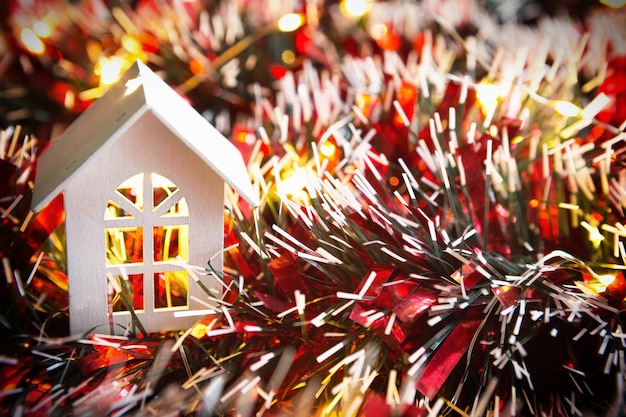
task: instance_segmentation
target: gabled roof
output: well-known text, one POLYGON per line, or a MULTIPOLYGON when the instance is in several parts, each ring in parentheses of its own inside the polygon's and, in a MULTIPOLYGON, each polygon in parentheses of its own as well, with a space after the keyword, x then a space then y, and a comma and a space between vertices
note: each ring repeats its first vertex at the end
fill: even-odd
POLYGON ((35 184, 31 206, 36 213, 62 191, 73 176, 78 175, 83 167, 103 149, 113 144, 117 138, 145 112, 150 111, 179 138, 183 144, 195 153, 245 200, 252 206, 258 206, 258 199, 252 187, 244 161, 237 148, 147 66, 138 61, 122 75, 120 80, 78 117, 61 136, 56 139, 38 158, 35 184))

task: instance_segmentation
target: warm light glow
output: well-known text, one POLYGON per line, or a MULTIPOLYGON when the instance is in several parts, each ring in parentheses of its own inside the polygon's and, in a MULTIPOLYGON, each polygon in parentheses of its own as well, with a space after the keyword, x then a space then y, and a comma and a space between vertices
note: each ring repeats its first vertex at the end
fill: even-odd
POLYGON ((494 104, 498 100, 499 96, 499 90, 497 86, 493 84, 481 83, 476 87, 476 97, 482 106, 488 106, 494 104))
POLYGON ((358 109, 362 112, 365 117, 365 118, 369 118, 372 105, 372 98, 369 94, 363 93, 361 93, 356 95, 356 105, 358 109))
POLYGON ((190 71, 195 75, 199 75, 204 73, 205 71, 204 64, 200 61, 196 59, 192 59, 189 63, 190 71))
POLYGON ((372 6, 372 0, 342 0, 340 4, 340 9, 343 15, 349 17, 361 17, 371 10, 372 6))
POLYGON ((336 150, 336 146, 332 143, 328 141, 326 141, 321 145, 319 150, 322 155, 328 158, 332 157, 335 154, 336 150))
POLYGON ((139 54, 143 52, 143 50, 141 44, 136 38, 126 34, 124 34, 121 39, 121 43, 124 48, 125 49, 132 54, 138 55, 139 54))
POLYGON ((296 201, 308 201, 308 196, 305 190, 307 182, 307 177, 305 171, 298 171, 293 173, 289 176, 281 181, 278 185, 278 191, 279 195, 283 195, 291 198, 296 201))
POLYGON ((23 44, 31 53, 36 54, 41 54, 45 51, 45 46, 41 39, 37 35, 32 29, 28 28, 23 28, 20 33, 20 38, 23 44))
POLYGON ((555 110, 560 114, 567 117, 573 117, 577 116, 581 113, 581 109, 577 106, 570 102, 566 101, 555 101, 554 106, 555 110))
POLYGON ((244 130, 240 130, 234 134, 235 139, 239 142, 251 145, 256 141, 256 136, 251 132, 244 130))
POLYGON ((109 85, 115 83, 119 78, 121 74, 122 70, 122 59, 114 56, 115 57, 102 57, 99 61, 95 71, 97 75, 100 75, 101 84, 105 85, 109 85))
POLYGON ((600 0, 600 2, 610 7, 614 8, 618 8, 622 7, 626 5, 626 0, 600 0))
POLYGON ((51 35, 52 31, 52 29, 48 23, 44 21, 36 21, 33 26, 33 30, 39 37, 43 38, 47 38, 51 35))
POLYGON ((387 34, 388 33, 388 29, 386 25, 382 23, 378 23, 374 25, 373 25, 370 31, 372 38, 376 40, 380 40, 384 38, 387 34))
POLYGON ((293 64, 295 60, 295 56, 294 52, 288 49, 284 51, 283 50, 281 57, 284 63, 288 65, 289 65, 293 64))
POLYGON ((73 109, 75 105, 75 93, 71 90, 67 90, 64 96, 64 106, 68 109, 73 109))
POLYGON ((304 15, 295 13, 290 13, 280 18, 277 24, 280 31, 285 32, 291 32, 296 30, 301 27, 304 23, 304 15))

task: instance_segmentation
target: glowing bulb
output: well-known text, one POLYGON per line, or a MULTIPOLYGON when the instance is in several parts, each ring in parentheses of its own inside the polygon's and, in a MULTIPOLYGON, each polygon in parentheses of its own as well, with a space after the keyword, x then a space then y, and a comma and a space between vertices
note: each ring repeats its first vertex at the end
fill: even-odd
POLYGON ((282 55, 281 56, 282 59, 285 64, 290 65, 294 63, 295 61, 295 55, 293 51, 286 49, 288 50, 283 51, 282 55))
POLYGON ((107 85, 115 83, 118 80, 122 70, 122 60, 117 57, 105 58, 107 57, 102 57, 99 61, 98 66, 95 73, 100 75, 101 84, 107 85))
POLYGON ((33 54, 42 54, 45 49, 45 45, 33 30, 29 28, 23 28, 20 33, 20 38, 25 47, 33 54))
POLYGON ((378 23, 374 25, 373 25, 370 31, 372 37, 376 40, 381 40, 387 35, 388 31, 388 29, 386 25, 382 23, 378 23))
POLYGON ((371 9, 372 5, 372 0, 342 0, 340 4, 340 9, 343 15, 349 17, 361 17, 365 15, 371 9))
POLYGON ((47 38, 51 35, 52 31, 52 29, 48 23, 40 20, 40 21, 35 22, 33 26, 33 30, 39 37, 43 38, 47 38))
POLYGON ((285 32, 291 32, 296 30, 301 27, 304 23, 304 16, 301 14, 293 13, 289 13, 280 18, 277 24, 280 31, 285 32))
POLYGON ((305 190, 307 183, 307 174, 302 170, 294 172, 289 176, 281 181, 277 184, 278 188, 279 195, 290 197, 294 200, 299 200, 303 202, 308 201, 308 195, 305 190))
POLYGON ((143 50, 141 44, 136 38, 126 34, 124 34, 121 39, 121 43, 124 49, 125 49, 132 54, 139 54, 144 51, 143 50))
POLYGON ((320 153, 324 156, 328 158, 332 157, 335 154, 336 150, 336 146, 332 143, 328 141, 325 141, 320 147, 320 153))
POLYGON ((579 107, 570 102, 566 101, 555 101, 554 106, 555 110, 560 114, 567 117, 572 117, 580 115, 581 110, 579 107))
POLYGON ((496 102, 499 97, 499 93, 498 88, 496 85, 484 83, 480 83, 476 88, 476 97, 483 106, 487 106, 492 104, 496 102))

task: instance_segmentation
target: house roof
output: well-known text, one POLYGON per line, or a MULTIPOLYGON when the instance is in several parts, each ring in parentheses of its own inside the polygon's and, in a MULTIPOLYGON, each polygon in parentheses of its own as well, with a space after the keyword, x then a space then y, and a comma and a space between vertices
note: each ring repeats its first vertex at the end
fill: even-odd
POLYGON ((247 202, 254 207, 258 206, 258 198, 252 187, 244 161, 237 148, 146 65, 137 61, 124 73, 119 82, 110 87, 108 91, 79 116, 38 158, 36 179, 31 206, 35 212, 40 210, 65 188, 66 184, 104 148, 113 144, 117 138, 145 112, 150 111, 179 138, 188 148, 194 152, 247 202))

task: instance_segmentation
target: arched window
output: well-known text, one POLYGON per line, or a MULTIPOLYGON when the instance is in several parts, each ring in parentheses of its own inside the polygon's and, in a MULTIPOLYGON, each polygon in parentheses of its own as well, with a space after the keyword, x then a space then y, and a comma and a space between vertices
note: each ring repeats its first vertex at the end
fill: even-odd
POLYGON ((178 187, 168 179, 156 173, 145 174, 141 173, 129 178, 117 187, 107 205, 105 212, 106 265, 107 269, 109 311, 115 313, 127 312, 129 307, 138 312, 150 312, 163 310, 189 308, 188 273, 177 265, 168 261, 174 260, 189 261, 189 215, 187 203, 178 187))

